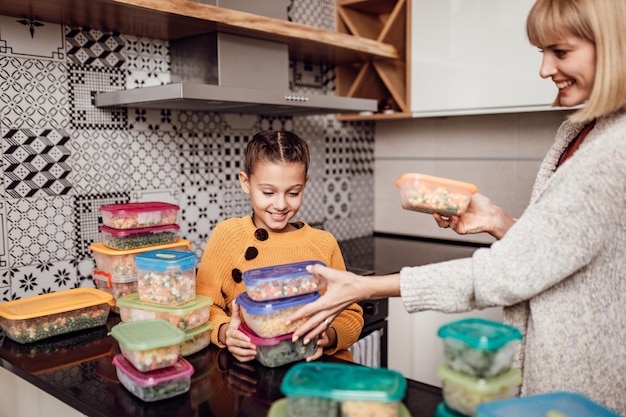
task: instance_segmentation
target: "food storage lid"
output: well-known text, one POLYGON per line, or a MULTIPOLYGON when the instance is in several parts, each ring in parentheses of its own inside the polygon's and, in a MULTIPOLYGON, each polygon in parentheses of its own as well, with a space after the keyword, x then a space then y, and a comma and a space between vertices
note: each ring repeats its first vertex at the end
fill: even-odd
POLYGON ((119 307, 132 308, 144 310, 163 312, 178 316, 185 316, 196 310, 207 307, 213 304, 211 297, 203 295, 196 295, 194 299, 184 303, 176 305, 167 305, 140 301, 138 291, 130 294, 122 296, 116 300, 116 305, 119 307))
POLYGON ((307 261, 292 263, 270 266, 248 270, 242 273, 242 277, 246 285, 253 286, 272 281, 280 281, 311 275, 305 268, 309 265, 313 265, 317 264, 325 266, 325 262, 313 260, 311 261, 307 261))
POLYGON ((107 233, 117 238, 123 238, 135 235, 136 234, 155 233, 164 232, 172 230, 177 232, 180 228, 178 224, 170 224, 168 225, 151 226, 147 227, 128 229, 117 229, 109 227, 105 225, 100 226, 100 231, 107 233))
POLYGON ((265 315, 274 314, 276 311, 291 307, 302 305, 315 301, 320 297, 320 293, 316 292, 287 298, 273 300, 259 301, 255 301, 250 298, 246 291, 237 296, 236 302, 241 306, 245 308, 248 313, 256 315, 265 315))
POLYGON ((443 325, 439 329, 437 334, 441 338, 452 338, 463 342, 474 349, 481 350, 494 351, 499 349, 512 340, 522 340, 522 333, 515 327, 498 322, 477 318, 468 318, 443 325))
POLYGON ((444 402, 440 402, 436 408, 435 417, 468 417, 447 406, 448 405, 444 402))
POLYGON ((52 293, 44 294, 7 302, 0 304, 0 316, 10 320, 19 320, 30 319, 90 307, 97 305, 104 304, 115 305, 114 299, 112 295, 105 291, 92 288, 74 288, 76 289, 63 290, 52 293))
POLYGON ((287 334, 269 338, 264 338, 259 336, 255 333, 248 327, 246 323, 242 322, 239 326, 238 330, 239 330, 247 336, 249 337, 251 342, 257 346, 274 346, 285 340, 291 340, 292 333, 287 334))
POLYGON ((373 368, 352 364, 331 363, 323 362, 309 362, 294 365, 287 373, 282 381, 280 389, 286 396, 306 396, 326 398, 338 400, 366 400, 382 402, 400 401, 404 398, 406 389, 406 380, 403 375, 398 372, 385 368, 373 368))
POLYGON ((185 332, 163 319, 150 319, 132 322, 122 322, 112 327, 110 334, 121 344, 130 350, 140 351, 152 349, 156 349, 161 347, 179 344, 185 340, 185 332))
POLYGON ((159 369, 143 372, 136 369, 122 354, 118 354, 113 359, 113 364, 136 383, 135 384, 141 387, 152 387, 161 383, 181 378, 190 378, 194 371, 193 367, 188 361, 180 356, 174 365, 159 369))
POLYGON ((475 413, 475 417, 525 417, 530 416, 553 417, 619 417, 619 414, 613 412, 582 395, 576 393, 566 392, 555 392, 550 393, 500 400, 482 404, 478 406, 475 413))
POLYGON ((516 368, 511 368, 507 371, 501 374, 487 378, 482 378, 454 370, 445 364, 441 364, 437 369, 437 377, 443 381, 449 381, 461 386, 466 390, 482 394, 493 394, 497 393, 503 388, 508 386, 520 384, 522 382, 522 378, 520 370, 516 368))
POLYGON ((184 331, 185 335, 185 337, 184 341, 188 341, 201 334, 208 331, 213 329, 213 323, 209 321, 207 321, 201 325, 191 329, 184 331))
POLYGON ((400 188, 404 186, 406 182, 412 182, 421 181, 434 183, 447 188, 459 188, 467 190, 469 193, 473 194, 477 192, 477 186, 471 183, 454 180, 446 178, 416 173, 406 173, 397 179, 395 183, 396 187, 400 188))
POLYGON ((191 248, 191 243, 189 240, 178 238, 175 242, 167 244, 153 246, 149 247, 137 248, 125 250, 121 250, 109 248, 105 246, 102 242, 95 243, 90 246, 90 251, 108 255, 119 256, 132 255, 142 253, 149 251, 160 250, 165 250, 185 246, 189 249, 191 248))
POLYGON ((144 212, 149 212, 167 210, 179 210, 180 206, 164 202, 134 202, 132 203, 108 204, 100 206, 99 210, 117 215, 132 214, 144 212))
POLYGON ((134 257, 135 263, 138 269, 165 272, 169 269, 174 269, 187 270, 196 267, 197 259, 197 255, 192 252, 184 252, 160 249, 158 249, 138 254, 134 257))

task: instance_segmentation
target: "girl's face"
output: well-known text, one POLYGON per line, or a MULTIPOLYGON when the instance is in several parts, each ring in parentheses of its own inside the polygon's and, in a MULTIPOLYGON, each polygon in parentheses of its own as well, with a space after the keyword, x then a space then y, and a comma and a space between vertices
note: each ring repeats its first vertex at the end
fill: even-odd
POLYGON ((569 107, 581 104, 589 99, 594 83, 596 64, 596 49, 594 43, 586 39, 574 36, 566 36, 542 48, 543 58, 540 72, 541 78, 551 78, 558 89, 558 98, 561 106, 569 107))
POLYGON ((290 231, 293 227, 289 222, 295 216, 302 204, 304 187, 308 178, 306 174, 304 165, 300 163, 291 163, 287 164, 264 162, 256 164, 253 174, 249 176, 242 171, 239 175, 240 183, 244 192, 249 194, 254 214, 254 221, 257 228, 264 228, 276 232, 283 232, 290 231))

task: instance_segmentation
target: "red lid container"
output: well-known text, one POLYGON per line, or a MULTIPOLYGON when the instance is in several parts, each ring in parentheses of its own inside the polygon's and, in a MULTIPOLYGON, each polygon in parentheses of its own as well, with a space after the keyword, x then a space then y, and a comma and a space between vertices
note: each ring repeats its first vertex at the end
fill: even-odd
POLYGON ((102 216, 102 223, 106 226, 117 229, 129 229, 146 227, 173 224, 177 223, 177 215, 180 208, 178 205, 162 202, 137 202, 133 203, 102 205, 99 209, 102 216))

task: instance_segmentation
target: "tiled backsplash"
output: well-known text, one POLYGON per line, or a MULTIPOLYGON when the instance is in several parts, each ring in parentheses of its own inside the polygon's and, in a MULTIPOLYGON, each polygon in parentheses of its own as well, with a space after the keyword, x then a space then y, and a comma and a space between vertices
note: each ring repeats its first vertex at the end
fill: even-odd
MULTIPOLYGON (((246 195, 241 192, 237 179, 245 143, 259 130, 292 130, 307 140, 311 148, 312 158, 304 203, 298 218, 322 225, 340 240, 369 235, 373 230, 373 183, 374 123, 337 121, 333 115, 304 117, 269 117, 219 113, 136 109, 102 109, 92 106, 93 93, 160 84, 169 82, 168 42, 119 34, 0 16, 0 115, 3 161, 2 186, 0 190, 0 264, 2 301, 81 286, 92 286, 93 258, 88 247, 99 240, 99 207, 104 204, 137 201, 164 201, 179 204, 180 235, 192 242, 192 249, 200 256, 213 227, 223 219, 250 213, 246 195)), ((290 72, 292 90, 333 94, 334 69, 292 62, 290 72)), ((291 20, 330 29, 335 25, 333 0, 294 0, 287 9, 291 20)))

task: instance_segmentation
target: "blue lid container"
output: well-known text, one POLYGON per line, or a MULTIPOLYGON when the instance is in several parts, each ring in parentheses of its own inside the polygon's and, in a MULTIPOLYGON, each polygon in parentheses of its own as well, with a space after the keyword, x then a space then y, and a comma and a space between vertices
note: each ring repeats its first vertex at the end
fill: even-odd
POLYGON ((137 267, 137 269, 157 271, 158 272, 165 272, 170 269, 188 270, 196 267, 197 257, 195 253, 191 252, 185 252, 162 249, 145 252, 135 255, 134 259, 137 267))
POLYGON ((325 266, 321 261, 312 260, 271 266, 244 271, 242 277, 245 284, 250 298, 256 301, 262 301, 296 296, 318 291, 323 290, 326 286, 326 278, 314 276, 306 270, 306 266, 318 264, 325 266))
POLYGON ((582 395, 569 392, 556 392, 495 401, 479 405, 476 410, 474 417, 591 417, 619 417, 619 415, 582 395))

